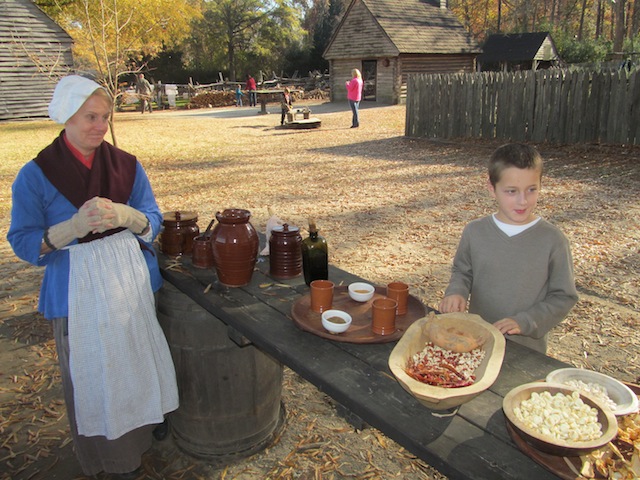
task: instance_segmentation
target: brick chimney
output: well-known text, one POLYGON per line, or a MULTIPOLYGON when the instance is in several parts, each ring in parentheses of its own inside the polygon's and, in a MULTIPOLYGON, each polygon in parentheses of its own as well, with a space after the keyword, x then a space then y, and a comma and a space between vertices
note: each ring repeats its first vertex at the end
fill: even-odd
POLYGON ((440 0, 440 8, 443 9, 447 9, 447 0, 440 0))

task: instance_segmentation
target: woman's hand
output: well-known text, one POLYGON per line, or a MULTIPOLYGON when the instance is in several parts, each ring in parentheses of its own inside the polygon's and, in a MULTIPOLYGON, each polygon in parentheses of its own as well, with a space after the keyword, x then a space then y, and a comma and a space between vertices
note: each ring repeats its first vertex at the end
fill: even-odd
POLYGON ((43 238, 43 246, 41 246, 41 253, 46 253, 64 247, 77 238, 82 238, 91 232, 95 232, 99 230, 103 222, 103 218, 109 211, 106 207, 106 202, 101 201, 101 197, 94 197, 83 204, 78 211, 68 220, 59 223, 48 228, 45 232, 43 238))
POLYGON ((144 234, 149 226, 149 222, 146 216, 141 212, 125 204, 112 202, 111 199, 99 198, 96 206, 100 212, 101 218, 101 224, 96 230, 97 233, 101 233, 107 230, 120 227, 124 227, 129 229, 134 233, 138 235, 144 234))

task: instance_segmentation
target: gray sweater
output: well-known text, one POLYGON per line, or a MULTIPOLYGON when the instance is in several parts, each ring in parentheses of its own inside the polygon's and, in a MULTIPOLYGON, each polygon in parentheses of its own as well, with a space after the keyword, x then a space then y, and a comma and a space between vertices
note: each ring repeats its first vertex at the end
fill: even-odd
POLYGON ((546 353, 548 332, 565 318, 578 299, 573 273, 572 257, 568 240, 560 230, 543 219, 523 232, 510 237, 500 230, 492 218, 488 216, 471 222, 465 227, 454 260, 451 280, 444 296, 457 294, 470 299, 468 312, 477 314, 490 323, 509 317, 514 319, 520 327, 521 335, 507 335, 507 338, 536 350, 546 353))

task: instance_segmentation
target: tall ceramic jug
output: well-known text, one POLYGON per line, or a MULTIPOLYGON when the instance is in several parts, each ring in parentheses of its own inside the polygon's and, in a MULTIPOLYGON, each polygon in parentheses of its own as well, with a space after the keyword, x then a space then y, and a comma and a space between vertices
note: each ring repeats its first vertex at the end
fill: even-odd
POLYGON ((257 258, 259 246, 259 239, 256 231, 249 221, 251 213, 247 210, 241 209, 226 209, 221 212, 216 213, 217 224, 214 228, 211 237, 215 267, 220 283, 227 286, 236 287, 247 285, 250 281, 257 258))

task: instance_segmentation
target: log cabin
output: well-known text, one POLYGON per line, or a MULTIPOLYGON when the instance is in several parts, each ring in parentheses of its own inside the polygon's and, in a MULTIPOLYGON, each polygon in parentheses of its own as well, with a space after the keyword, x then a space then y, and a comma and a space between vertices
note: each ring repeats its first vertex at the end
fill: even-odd
POLYGON ((477 57, 477 65, 478 71, 506 71, 533 70, 551 68, 560 66, 560 59, 554 42, 549 32, 532 32, 530 33, 502 34, 490 35, 483 46, 483 53, 477 57))
POLYGON ((57 79, 71 70, 73 66, 72 39, 66 32, 30 0, 1 0, 0 5, 0 120, 9 120, 48 117, 48 107, 57 79))
POLYGON ((351 70, 356 67, 362 72, 364 83, 364 102, 369 100, 387 104, 405 103, 406 97, 407 75, 415 73, 470 73, 476 71, 475 59, 482 49, 447 7, 446 0, 351 0, 322 55, 330 63, 331 101, 346 101, 346 91, 344 83, 351 78, 351 70))

